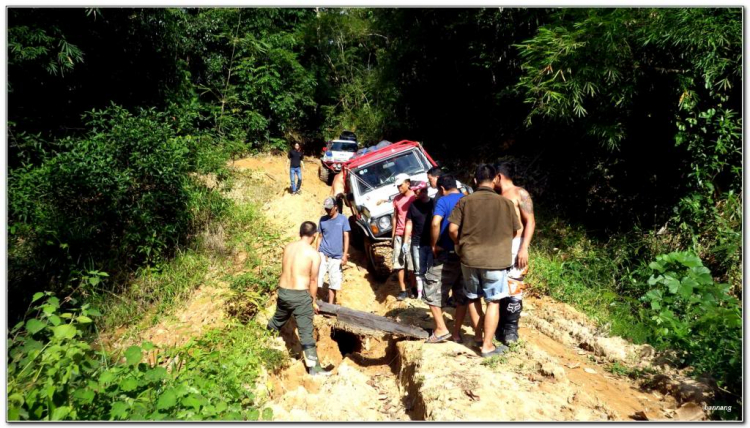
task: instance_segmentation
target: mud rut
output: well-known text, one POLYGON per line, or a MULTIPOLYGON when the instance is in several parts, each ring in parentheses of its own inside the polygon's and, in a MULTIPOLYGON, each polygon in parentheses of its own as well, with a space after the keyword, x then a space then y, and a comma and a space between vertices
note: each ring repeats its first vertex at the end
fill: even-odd
MULTIPOLYGON (((501 359, 485 363, 468 344, 473 335, 467 320, 462 331, 468 345, 449 342, 432 345, 385 336, 379 337, 357 336, 329 319, 316 315, 315 332, 321 364, 334 369, 329 378, 310 378, 298 358, 300 348, 293 320, 285 326, 275 346, 288 350, 293 359, 290 366, 268 377, 266 383, 276 421, 370 421, 425 420, 452 421, 477 420, 630 420, 644 417, 653 420, 700 419, 703 415, 693 401, 702 400, 701 391, 683 391, 684 383, 665 379, 653 389, 643 389, 633 380, 606 372, 603 363, 617 361, 632 367, 650 364, 654 357, 652 349, 629 344, 621 339, 601 336, 587 318, 568 306, 547 298, 526 298, 521 326, 522 345, 501 359)), ((323 213, 322 202, 331 189, 317 178, 318 160, 306 159, 301 195, 288 194, 289 179, 285 157, 262 156, 243 159, 232 163, 235 168, 262 171, 268 178, 264 184, 273 187, 276 194, 262 209, 270 222, 294 239, 301 221, 317 221, 323 213)), ((344 284, 336 303, 355 309, 388 316, 426 328, 432 327, 428 307, 418 300, 395 301, 398 287, 394 274, 386 282, 378 282, 367 273, 365 255, 352 247, 350 261, 344 268, 344 284)), ((274 307, 272 303, 259 317, 271 317, 274 307)), ((453 312, 450 308, 446 316, 451 326, 453 312)), ((320 289, 320 297, 324 299, 328 290, 320 289)))

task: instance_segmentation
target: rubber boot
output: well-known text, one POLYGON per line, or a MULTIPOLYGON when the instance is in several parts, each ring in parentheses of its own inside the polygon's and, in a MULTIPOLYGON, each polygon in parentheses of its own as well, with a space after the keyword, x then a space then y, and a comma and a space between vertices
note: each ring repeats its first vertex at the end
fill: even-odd
POLYGON ((506 345, 513 343, 518 341, 518 322, 519 322, 522 309, 522 299, 514 296, 512 296, 500 300, 500 322, 496 331, 496 339, 506 345))
POLYGON ((323 369, 320 365, 317 354, 316 348, 317 347, 313 346, 303 350, 303 357, 305 365, 308 369, 308 373, 312 376, 330 376, 332 373, 323 369))

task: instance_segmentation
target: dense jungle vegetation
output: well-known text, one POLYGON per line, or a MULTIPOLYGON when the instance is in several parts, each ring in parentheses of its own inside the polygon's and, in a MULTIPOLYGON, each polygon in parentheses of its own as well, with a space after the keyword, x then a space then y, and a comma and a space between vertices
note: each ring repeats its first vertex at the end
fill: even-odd
POLYGON ((197 408, 205 418, 263 418, 257 410, 242 410, 243 396, 214 402, 210 391, 236 391, 246 372, 206 381, 209 363, 226 357, 212 354, 186 378, 175 379, 140 362, 142 348, 127 349, 125 365, 113 366, 88 344, 100 328, 104 302, 122 296, 143 272, 162 272, 168 261, 195 245, 203 228, 232 214, 231 204, 195 177, 209 172, 226 181, 226 160, 263 151, 282 150, 299 141, 309 155, 318 155, 324 142, 346 129, 355 131, 362 142, 417 140, 446 167, 465 177, 477 163, 507 159, 515 161, 519 184, 529 189, 537 207, 537 233, 531 246, 532 284, 538 290, 580 307, 622 337, 677 351, 678 365, 693 367, 693 375, 711 379, 723 393, 716 400, 742 407, 742 23, 742 8, 524 9, 330 9, 238 8, 123 9, 38 9, 8 8, 8 169, 9 415, 12 419, 192 418, 197 408))

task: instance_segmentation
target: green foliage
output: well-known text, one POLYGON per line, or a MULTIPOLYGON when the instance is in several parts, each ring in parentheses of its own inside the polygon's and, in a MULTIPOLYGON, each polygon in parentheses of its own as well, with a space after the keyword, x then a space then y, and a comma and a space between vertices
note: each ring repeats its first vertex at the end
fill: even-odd
POLYGON ((263 347, 265 337, 258 326, 231 326, 225 330, 214 332, 182 349, 162 350, 147 342, 128 348, 111 363, 111 356, 94 349, 84 340, 94 317, 100 313, 86 304, 77 309, 63 309, 58 298, 46 292, 34 295, 35 306, 29 312, 30 318, 12 328, 9 344, 8 387, 8 420, 271 420, 271 409, 259 409, 263 397, 256 397, 251 388, 263 364, 273 369, 283 363, 283 353, 263 347), (143 352, 158 352, 158 363, 152 366, 145 361, 143 352))
POLYGON ((730 89, 740 81, 741 56, 736 48, 741 45, 741 9, 713 9, 684 8, 680 9, 586 9, 560 10, 554 23, 541 28, 535 37, 517 46, 524 61, 521 68, 525 72, 518 83, 532 109, 527 119, 529 125, 535 116, 570 120, 586 117, 584 131, 614 149, 627 137, 627 118, 638 96, 644 96, 643 80, 655 79, 654 72, 673 77, 667 81, 675 88, 672 110, 676 107, 689 108, 698 88, 694 86, 700 82, 718 102, 721 96, 727 102, 730 89), (709 34, 704 32, 706 28, 713 28, 709 34))
POLYGON ((228 140, 244 144, 246 149, 286 148, 287 144, 282 138, 301 128, 304 120, 314 105, 312 96, 315 84, 312 75, 300 61, 301 48, 297 34, 299 23, 313 17, 308 11, 287 9, 242 9, 203 9, 188 18, 187 34, 192 40, 191 50, 198 52, 201 63, 201 81, 196 85, 205 115, 212 118, 217 133, 228 140))
POLYGON ((664 247, 636 234, 610 238, 606 240, 599 240, 590 236, 580 227, 572 227, 559 218, 547 216, 545 211, 537 211, 537 228, 533 244, 530 248, 532 260, 530 273, 526 280, 536 289, 560 301, 570 304, 583 311, 601 325, 607 325, 610 334, 626 337, 637 343, 644 343, 649 339, 650 329, 636 317, 641 303, 638 299, 646 291, 638 280, 647 267, 644 261, 658 254, 664 247))
POLYGON ((378 11, 367 9, 339 9, 321 8, 317 13, 317 18, 307 26, 305 38, 315 62, 320 81, 318 94, 324 119, 320 131, 326 139, 337 138, 342 130, 354 130, 362 142, 377 142, 383 138, 383 132, 391 126, 390 122, 397 120, 393 107, 398 97, 394 84, 384 78, 385 71, 380 64, 381 58, 387 54, 387 37, 380 32, 378 25, 380 17, 378 11))
POLYGON ((656 343, 682 352, 680 362, 692 366, 697 373, 709 373, 716 378, 719 386, 738 393, 741 389, 742 365, 742 314, 740 301, 729 294, 730 285, 715 283, 710 272, 695 254, 688 252, 673 252, 659 256, 649 265, 654 272, 648 280, 648 285, 653 288, 641 298, 649 305, 646 314, 654 331, 656 343))
MULTIPOLYGON (((739 288, 741 243, 741 200, 738 196, 742 189, 741 127, 741 75, 742 63, 741 8, 680 8, 676 9, 585 9, 561 10, 555 14, 553 22, 540 28, 535 36, 517 46, 524 61, 521 67, 524 72, 516 86, 525 96, 530 109, 526 125, 534 126, 533 120, 546 118, 545 126, 556 124, 607 148, 606 152, 592 156, 599 158, 595 165, 606 173, 589 183, 575 183, 574 187, 589 188, 589 195, 582 196, 599 204, 616 201, 610 208, 611 212, 631 210, 636 200, 644 199, 643 187, 665 186, 664 198, 653 200, 654 216, 674 225, 680 242, 704 259, 713 271, 739 288), (650 156, 667 156, 654 164, 653 177, 640 177, 642 184, 630 198, 622 192, 633 179, 625 176, 634 169, 640 170, 638 175, 649 174, 650 156), (670 174, 681 174, 682 180, 663 176, 664 160, 681 167, 670 174), (634 161, 626 171, 620 166, 629 158, 623 153, 631 151, 634 161), (607 170, 619 172, 621 184, 615 182, 616 178, 607 170), (654 126, 653 132, 644 133, 639 130, 654 126)), ((596 152, 596 147, 580 143, 585 158, 596 152)), ((632 214, 642 216, 649 205, 644 203, 632 214)))
POLYGON ((90 394, 82 392, 75 393, 69 387, 73 384, 85 384, 87 378, 93 376, 105 361, 98 357, 89 344, 83 340, 94 317, 99 315, 98 311, 85 304, 78 309, 63 309, 61 301, 49 292, 38 292, 33 297, 33 307, 29 312, 32 317, 18 323, 10 332, 8 351, 8 420, 59 420, 76 418, 84 405, 92 398, 90 394))
POLYGON ((84 53, 75 45, 68 42, 58 27, 40 28, 33 26, 20 25, 9 27, 8 32, 8 51, 9 55, 8 66, 20 65, 27 62, 39 63, 51 75, 64 75, 65 71, 72 71, 76 64, 83 62, 84 53))
POLYGON ((101 309, 104 314, 96 324, 103 330, 112 331, 125 324, 131 325, 154 313, 163 314, 183 300, 201 285, 205 283, 210 264, 209 256, 193 249, 186 249, 178 252, 173 259, 138 269, 133 277, 123 284, 110 284, 111 292, 100 292, 108 288, 101 287, 90 293, 89 301, 101 309))
POLYGON ((280 263, 268 263, 269 258, 285 245, 279 233, 275 232, 254 210, 238 210, 233 217, 227 218, 233 222, 227 227, 232 231, 233 238, 230 244, 240 248, 248 254, 245 263, 245 272, 227 277, 232 295, 226 305, 227 313, 242 323, 249 323, 257 313, 267 306, 267 302, 277 288, 280 271, 280 263))
POLYGON ((45 260, 44 268, 50 274, 62 275, 64 284, 68 270, 91 261, 109 271, 122 269, 129 265, 155 261, 183 242, 186 234, 214 216, 224 208, 220 197, 212 194, 188 175, 191 170, 217 168, 217 162, 208 163, 197 148, 204 141, 192 137, 176 135, 170 116, 151 110, 142 110, 134 115, 117 105, 104 110, 88 113, 88 134, 82 138, 65 138, 57 142, 58 152, 47 155, 39 166, 28 164, 11 172, 9 179, 10 205, 10 229, 13 243, 29 246, 36 259, 45 260), (116 262, 118 267, 107 265, 116 262))

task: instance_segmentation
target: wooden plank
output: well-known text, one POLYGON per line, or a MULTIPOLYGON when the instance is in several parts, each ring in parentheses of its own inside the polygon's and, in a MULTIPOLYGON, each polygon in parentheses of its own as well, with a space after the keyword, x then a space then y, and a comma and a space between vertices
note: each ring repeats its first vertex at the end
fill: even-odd
POLYGON ((402 324, 390 318, 348 308, 338 305, 334 305, 318 300, 317 302, 321 314, 337 316, 338 321, 348 324, 365 332, 385 332, 405 337, 422 339, 426 339, 430 336, 427 331, 419 327, 410 325, 402 324))

